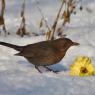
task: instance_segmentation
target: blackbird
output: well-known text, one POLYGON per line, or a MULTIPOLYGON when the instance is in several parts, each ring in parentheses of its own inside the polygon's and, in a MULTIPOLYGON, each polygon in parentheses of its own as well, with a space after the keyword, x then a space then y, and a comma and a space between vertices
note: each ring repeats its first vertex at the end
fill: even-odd
POLYGON ((59 39, 48 41, 44 41, 32 44, 31 44, 24 46, 19 46, 3 42, 0 42, 0 45, 3 45, 14 49, 20 52, 14 55, 21 56, 22 56, 26 58, 30 63, 34 64, 36 69, 40 72, 42 71, 37 67, 42 66, 50 71, 54 71, 48 67, 47 66, 55 64, 61 61, 61 59, 65 56, 66 52, 70 47, 75 45, 79 45, 79 43, 75 42, 74 42, 68 38, 59 38, 59 39))

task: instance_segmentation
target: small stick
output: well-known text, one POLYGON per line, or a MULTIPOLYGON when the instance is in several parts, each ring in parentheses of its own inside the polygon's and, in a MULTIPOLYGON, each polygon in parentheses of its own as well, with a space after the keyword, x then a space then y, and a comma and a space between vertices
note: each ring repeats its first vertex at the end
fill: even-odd
POLYGON ((41 8, 37 5, 39 5, 39 2, 36 0, 35 1, 37 6, 36 6, 41 15, 43 20, 44 20, 45 23, 47 28, 48 28, 48 31, 52 31, 51 30, 43 14, 41 8))
POLYGON ((51 35, 50 38, 47 39, 53 40, 55 38, 53 37, 56 29, 59 17, 62 9, 65 2, 65 0, 63 0, 61 6, 59 10, 56 18, 54 23, 52 27, 51 35))

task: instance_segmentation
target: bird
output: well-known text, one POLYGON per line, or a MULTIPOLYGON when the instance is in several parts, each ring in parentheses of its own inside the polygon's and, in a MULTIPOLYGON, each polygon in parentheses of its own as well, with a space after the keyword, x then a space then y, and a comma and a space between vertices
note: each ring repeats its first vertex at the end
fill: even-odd
POLYGON ((60 38, 53 40, 43 41, 31 44, 30 44, 24 46, 20 46, 4 42, 0 42, 0 45, 6 46, 10 48, 12 48, 20 52, 15 54, 17 56, 21 56, 27 59, 30 63, 34 65, 37 70, 41 73, 42 73, 40 69, 39 70, 39 66, 41 66, 45 68, 50 71, 57 72, 48 67, 49 66, 55 64, 56 64, 62 60, 65 55, 67 51, 71 46, 76 46, 80 44, 76 42, 74 42, 70 39, 68 38, 60 38))

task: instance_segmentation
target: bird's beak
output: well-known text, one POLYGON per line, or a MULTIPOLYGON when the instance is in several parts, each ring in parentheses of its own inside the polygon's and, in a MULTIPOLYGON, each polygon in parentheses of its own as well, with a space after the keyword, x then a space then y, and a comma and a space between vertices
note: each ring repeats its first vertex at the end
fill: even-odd
POLYGON ((75 42, 73 42, 73 45, 76 46, 81 45, 79 43, 75 42))

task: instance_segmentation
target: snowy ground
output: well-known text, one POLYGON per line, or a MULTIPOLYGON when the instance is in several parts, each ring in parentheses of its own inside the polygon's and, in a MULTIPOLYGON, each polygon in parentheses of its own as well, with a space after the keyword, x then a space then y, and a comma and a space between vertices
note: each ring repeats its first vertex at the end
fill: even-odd
MULTIPOLYGON (((42 74, 38 73, 35 69, 33 65, 28 62, 27 61, 27 60, 22 57, 13 56, 13 55, 18 52, 14 50, 3 46, 0 46, 0 95, 95 95, 95 76, 89 77, 73 77, 69 76, 68 71, 69 73, 69 68, 70 64, 72 64, 75 58, 80 55, 85 55, 91 57, 92 61, 95 66, 95 9, 95 0, 84 0, 84 5, 85 3, 84 10, 88 7, 92 10, 92 13, 88 13, 86 10, 81 11, 83 12, 77 11, 79 12, 75 15, 76 16, 72 15, 71 23, 65 27, 65 32, 69 38, 80 43, 80 46, 76 47, 71 47, 68 51, 66 55, 60 63, 56 65, 52 66, 53 69, 62 71, 58 74, 55 74, 51 72, 45 72, 42 74)), ((7 10, 6 10, 9 15, 6 14, 5 19, 6 17, 6 22, 7 28, 10 32, 11 31, 15 32, 14 28, 17 28, 19 25, 19 19, 16 19, 17 13, 13 11, 16 7, 16 11, 18 11, 20 2, 18 2, 15 0, 10 0, 13 2, 8 3, 9 0, 5 0, 7 1, 7 10), (15 4, 15 8, 11 8, 9 7, 12 6, 15 4), (14 14, 11 14, 11 12, 14 12, 14 14), (14 26, 12 26, 12 23, 14 23, 14 26)), ((24 45, 37 42, 40 41, 45 40, 45 37, 41 36, 35 37, 27 37, 21 38, 13 35, 8 36, 9 37, 0 36, 0 41, 8 42, 11 43, 19 45, 24 45)), ((49 16, 48 20, 53 22, 54 17, 58 7, 60 3, 56 0, 39 0, 44 13, 48 18, 49 16), (51 12, 49 14, 47 10, 51 12)), ((28 12, 26 15, 28 21, 27 24, 31 26, 30 30, 37 31, 36 26, 37 21, 41 19, 39 17, 40 15, 35 6, 35 0, 31 0, 32 7, 31 11, 32 15, 28 12), (29 19, 31 15, 31 22, 29 19)), ((28 6, 31 2, 27 0, 27 4, 28 6)), ((30 6, 27 7, 31 8, 30 6)), ((23 0, 18 0, 21 1, 23 0)))

